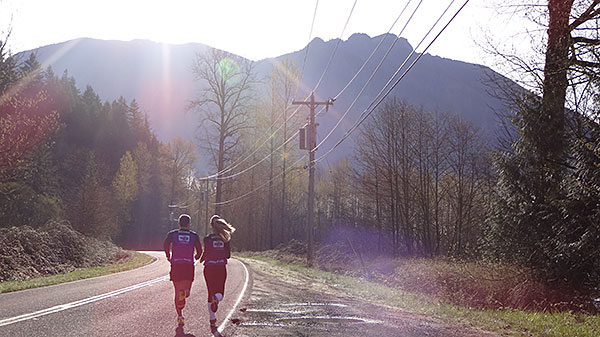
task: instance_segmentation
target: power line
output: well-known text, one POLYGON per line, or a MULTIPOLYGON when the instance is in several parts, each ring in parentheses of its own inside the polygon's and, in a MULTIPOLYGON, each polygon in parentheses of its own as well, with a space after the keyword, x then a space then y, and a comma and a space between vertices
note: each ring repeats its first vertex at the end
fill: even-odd
MULTIPOLYGON (((237 163, 217 173, 205 177, 197 178, 200 180, 212 179, 223 180, 232 178, 248 171, 257 165, 257 163, 253 164, 252 166, 234 174, 224 177, 223 178, 222 174, 229 172, 240 165, 251 157, 272 138, 274 134, 278 132, 301 108, 297 107, 281 126, 274 131, 263 143, 248 155, 237 163)), ((337 43, 330 57, 327 65, 321 75, 320 79, 312 91, 315 91, 328 71, 331 62, 334 56, 353 13, 358 0, 355 0, 337 43)), ((302 69, 302 73, 304 72, 305 63, 310 43, 310 36, 309 38, 309 42, 305 51, 305 55, 302 69)), ((317 0, 311 28, 311 36, 313 30, 318 4, 317 0)), ((259 161, 259 163, 269 158, 273 154, 269 154, 264 158, 259 161)), ((285 141, 282 145, 275 150, 276 151, 285 145, 289 141, 285 141)), ((271 126, 275 124, 279 119, 278 117, 275 122, 271 126)), ((300 77, 303 78, 303 73, 300 77)), ((308 99, 309 95, 304 100, 308 99)), ((293 138, 297 133, 292 136, 293 138)))
MULTIPOLYGON (((362 71, 374 55, 381 45, 398 21, 412 1, 413 0, 409 0, 404 7, 391 26, 387 33, 383 35, 378 44, 375 48, 356 73, 353 77, 339 93, 335 96, 334 96, 333 100, 335 100, 349 87, 362 71)), ((400 35, 401 33, 397 34, 400 35)))
POLYGON ((266 181, 266 182, 250 191, 240 196, 230 199, 229 200, 216 203, 211 203, 214 205, 224 205, 235 202, 248 196, 254 193, 268 185, 271 181, 276 179, 283 175, 284 172, 288 173, 294 170, 298 169, 298 167, 294 167, 296 164, 304 160, 306 156, 306 154, 304 154, 286 170, 273 177, 273 178, 266 181))
POLYGON ((321 76, 312 92, 316 91, 328 70, 331 63, 340 44, 342 40, 343 35, 351 18, 358 0, 355 0, 352 7, 348 17, 346 21, 339 39, 338 39, 333 51, 329 59, 324 71, 321 76))
POLYGON ((308 51, 312 37, 314 26, 315 21, 319 2, 319 0, 316 0, 315 8, 314 10, 312 22, 306 49, 303 61, 303 64, 301 70, 302 75, 304 72, 304 68, 305 66, 308 53, 308 51))
MULTIPOLYGON (((211 175, 204 177, 197 178, 200 180, 205 180, 217 178, 220 179, 225 179, 219 177, 223 174, 229 172, 240 165, 251 157, 263 146, 269 141, 272 135, 265 140, 260 146, 256 147, 254 146, 258 143, 258 139, 253 147, 255 147, 254 151, 235 164, 233 164, 229 167, 211 175)), ((300 75, 299 80, 301 80, 303 76, 310 43, 312 36, 316 19, 319 2, 319 0, 316 0, 310 31, 307 44, 305 51, 300 75)), ((298 107, 284 122, 275 132, 276 133, 299 111, 298 107)), ((276 124, 280 117, 276 117, 278 118, 272 123, 271 127, 276 124)), ((296 93, 298 92, 298 88, 296 88, 296 93)), ((307 95, 306 99, 309 97, 307 95)))
MULTIPOLYGON (((437 25, 455 1, 456 0, 452 0, 448 7, 444 11, 425 36, 394 74, 371 103, 368 108, 364 111, 361 117, 346 134, 342 137, 338 143, 325 154, 314 160, 315 163, 323 159, 342 143, 354 130, 360 126, 381 103, 398 84, 427 51, 430 47, 455 18, 459 14, 469 1, 467 0, 465 2, 428 45, 411 64, 408 68, 386 93, 380 98, 378 102, 374 105, 370 111, 366 112, 373 104, 393 79, 399 72, 410 58, 415 53, 417 48, 421 45, 437 25)), ((227 201, 222 202, 219 204, 225 204, 239 200, 255 192, 268 185, 272 180, 270 179, 262 185, 243 195, 227 201)), ((297 132, 287 141, 283 143, 285 144, 299 133, 297 132)), ((274 180, 283 174, 283 172, 272 178, 274 180)), ((294 165, 303 159, 305 155, 293 164, 294 165)), ((266 160, 268 156, 261 160, 262 161, 266 160)))
MULTIPOLYGON (((368 63, 379 48, 387 36, 385 33, 378 44, 353 77, 339 93, 335 97, 339 97, 349 86, 353 82, 368 63)), ((249 167, 237 173, 227 176, 221 176, 213 175, 209 178, 223 179, 223 180, 236 177, 250 170, 269 158, 271 153, 249 167)), ((254 154, 271 139, 272 135, 270 137, 264 140, 264 142, 249 155, 234 166, 222 171, 228 172, 232 169, 238 166, 254 154)), ((414 11, 407 23, 399 34, 396 40, 392 44, 377 68, 379 68, 403 32, 414 15, 414 11)), ((393 23, 387 33, 391 31, 412 1, 413 0, 409 0, 393 23)), ((322 79, 329 67, 329 65, 342 38, 340 38, 330 57, 328 64, 322 74, 321 79, 322 79)), ((287 144, 293 138, 299 133, 297 132, 277 148, 273 151, 277 151, 287 144)), ((356 4, 356 1, 355 1, 350 14, 343 29, 342 34, 343 35, 356 4)), ((287 122, 299 111, 300 107, 297 107, 294 111, 286 120, 287 122)), ((363 87, 363 91, 373 77, 375 71, 369 79, 367 83, 363 87)), ((283 124, 271 134, 276 134, 285 124, 283 124)), ((322 108, 315 114, 318 116, 326 109, 322 108)), ((320 79, 313 91, 317 89, 321 81, 320 79)), ((423 0, 421 0, 417 6, 418 9, 423 0)))
MULTIPOLYGON (((424 0, 420 0, 411 15, 402 29, 398 34, 397 37, 390 46, 384 56, 376 67, 367 81, 363 86, 353 101, 343 114, 335 125, 326 136, 317 146, 317 148, 321 146, 333 133, 341 123, 342 121, 347 115, 374 77, 377 71, 378 71, 389 54, 414 16, 424 0)), ((411 1, 409 1, 402 11, 401 15, 408 6, 411 1)), ((380 42, 376 49, 380 47, 379 46, 383 42, 382 38, 380 42)), ((412 54, 410 54, 406 60, 408 60, 412 54)), ((399 69, 405 64, 404 62, 399 69)), ((390 32, 393 27, 393 25, 390 29, 390 32)), ((381 94, 381 90, 380 92, 377 97, 381 94)), ((386 88, 384 87, 382 91, 386 88)))
MULTIPOLYGON (((391 50, 400 37, 402 33, 406 28, 415 14, 417 10, 420 6, 423 0, 421 0, 417 5, 415 9, 400 32, 395 40, 390 47, 369 79, 361 91, 361 93, 368 84, 372 79, 375 73, 389 54, 391 50)), ((261 163, 269 158, 271 155, 271 153, 249 167, 241 171, 231 175, 224 177, 220 177, 223 179, 228 179, 236 177, 252 169, 257 166, 261 163)), ((387 34, 382 37, 382 38, 369 57, 368 57, 349 83, 353 81, 364 68, 369 61, 376 52, 386 37, 387 34)), ((409 0, 400 13, 394 22, 389 29, 388 33, 391 31, 410 4, 413 0, 409 0)), ((291 141, 299 133, 298 131, 295 133, 286 140, 277 148, 273 152, 277 151, 291 141)), ((253 193, 259 190, 265 186, 261 185, 261 187, 255 189, 245 194, 244 193, 244 197, 253 193)), ((348 83, 335 97, 339 97, 349 85, 348 83)), ((324 107, 314 116, 318 116, 326 108, 324 107)), ((326 67, 321 77, 322 78, 329 67, 326 67)), ((271 138, 269 136, 263 143, 261 147, 271 138)), ((273 180, 269 179, 264 185, 268 184, 273 180)), ((277 176, 271 179, 276 179, 284 173, 282 173, 277 176)), ((385 86, 380 92, 377 97, 378 97, 385 88, 385 86)), ((298 107, 292 115, 296 113, 299 109, 298 107)), ((348 24, 350 18, 347 19, 346 24, 348 24)), ((235 198, 231 200, 238 200, 241 198, 235 198)), ((283 125, 274 132, 275 134, 283 125)), ((333 56, 333 52, 330 58, 330 61, 333 56)), ((354 5, 352 9, 351 14, 354 9, 354 5)), ((253 153, 254 153, 259 149, 257 148, 253 153)), ((317 161, 321 159, 321 156, 317 161)), ((314 88, 316 89, 318 85, 314 88)), ((323 144, 321 142, 319 145, 323 144)))
MULTIPOLYGON (((466 1, 450 20, 442 29, 423 51, 412 63, 409 67, 379 101, 373 107, 373 103, 378 99, 381 94, 404 65, 406 60, 398 69, 381 91, 363 112, 360 118, 354 124, 334 146, 324 154, 315 160, 317 162, 321 160, 328 155, 346 139, 348 138, 350 134, 360 126, 389 94, 405 76, 425 53, 429 48, 470 0, 467 0, 466 1)), ((454 1, 453 0, 448 7, 421 41, 419 45, 424 41, 431 31, 444 15, 454 1)), ((415 53, 416 49, 415 48, 409 57, 415 53)))
MULTIPOLYGON (((441 20, 453 4, 454 4, 455 0, 452 0, 446 8, 434 23, 427 33, 425 35, 418 44, 411 52, 401 65, 390 78, 384 86, 363 112, 361 115, 361 117, 366 113, 383 92, 387 86, 391 83, 396 76, 404 66, 416 52, 416 51, 421 45, 441 20)), ((429 46, 424 50, 425 52, 429 46)), ((432 42, 436 40, 434 39, 432 42)))
MULTIPOLYGON (((216 179, 229 179, 234 178, 252 169, 257 166, 261 163, 266 160, 270 157, 270 154, 261 159, 250 166, 244 169, 243 170, 227 176, 219 177, 216 179)), ((296 131, 296 133, 295 133, 277 148, 272 152, 274 152, 278 151, 280 149, 285 145, 289 143, 299 132, 300 131, 296 131)))
MULTIPOLYGON (((298 107, 292 113, 268 138, 264 140, 262 144, 256 148, 251 153, 234 165, 215 174, 198 179, 214 179, 223 180, 236 177, 248 171, 267 159, 272 155, 270 154, 244 170, 228 176, 222 176, 223 173, 229 172, 240 165, 251 157, 261 148, 299 111, 300 107, 298 107)), ((313 90, 313 92, 317 89, 328 70, 331 62, 337 50, 354 10, 357 0, 354 3, 341 34, 331 55, 327 65, 322 73, 320 78, 313 90)), ((344 92, 357 77, 379 48, 387 36, 385 33, 378 44, 353 77, 335 97, 334 100, 344 92)), ((388 50, 377 68, 378 69, 386 58, 414 15, 414 11, 407 23, 397 37, 388 50)), ((413 0, 409 0, 391 26, 387 33, 391 31, 407 8, 413 0)), ((293 135, 276 149, 273 151, 277 151, 287 144, 294 137, 298 134, 297 132, 293 135)), ((304 72, 304 68, 307 54, 310 43, 308 43, 305 54, 302 70, 302 75, 304 72)), ((373 73, 361 91, 361 94, 373 77, 373 73)), ((319 116, 325 108, 323 108, 316 113, 316 116, 319 116)), ((318 1, 315 10, 315 14, 313 17, 313 26, 315 20, 318 1)), ((330 135, 333 131, 318 145, 321 145, 330 135)), ((279 116, 271 126, 271 127, 279 120, 279 116)), ((417 6, 418 9, 423 0, 421 0, 417 6)), ((336 127, 341 123, 341 119, 336 125, 336 127)), ((312 26, 311 28, 311 36, 312 34, 312 26)), ((308 99, 308 95, 304 100, 308 99)), ((356 96, 355 102, 358 98, 356 96)))
MULTIPOLYGON (((379 100, 371 109, 367 108, 363 113, 361 117, 344 135, 331 149, 321 156, 314 161, 317 162, 321 160, 332 152, 336 148, 346 139, 347 139, 352 132, 358 128, 383 101, 389 94, 393 90, 412 68, 416 64, 429 48, 437 39, 441 34, 457 16, 467 4, 471 0, 466 0, 464 3, 434 38, 405 71, 396 81, 392 86, 379 100)), ((446 11, 444 12, 438 21, 442 18, 446 11)), ((372 103, 377 100, 377 96, 372 102, 372 103)), ((435 25, 433 26, 437 25, 437 20, 435 25)), ((394 74, 393 78, 397 74, 394 74)))

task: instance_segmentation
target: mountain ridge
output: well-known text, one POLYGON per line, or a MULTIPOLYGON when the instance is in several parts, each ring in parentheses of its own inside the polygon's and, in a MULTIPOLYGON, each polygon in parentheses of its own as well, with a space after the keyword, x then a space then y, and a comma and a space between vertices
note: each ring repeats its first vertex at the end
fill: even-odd
MULTIPOLYGON (((148 114, 152 126, 160 139, 167 141, 178 135, 190 140, 194 139, 198 118, 197 114, 187 112, 187 106, 201 88, 199 83, 194 80, 192 66, 195 56, 211 47, 200 43, 166 44, 140 39, 127 41, 81 38, 18 53, 25 58, 34 51, 44 67, 51 66, 55 73, 60 74, 66 70, 75 80, 81 91, 89 84, 103 101, 111 101, 123 96, 128 102, 135 98, 142 110, 148 114)), ((375 68, 396 39, 396 34, 383 34, 373 37, 363 33, 354 33, 347 40, 333 39, 328 41, 315 37, 305 48, 276 57, 254 61, 258 77, 267 78, 275 60, 291 59, 299 68, 304 64, 304 73, 297 99, 302 99, 319 83, 315 96, 319 101, 335 96, 352 78, 378 44, 382 44, 354 81, 338 98, 329 113, 319 117, 319 138, 323 138, 355 99, 375 68), (331 60, 332 50, 336 50, 335 56, 331 60)), ((486 77, 499 75, 488 67, 431 55, 426 53, 393 91, 392 95, 428 110, 456 113, 487 132, 497 129, 496 112, 505 110, 504 103, 490 93, 484 82, 486 77)), ((320 149, 327 150, 357 119, 408 55, 412 52, 413 48, 405 38, 399 38, 369 85, 358 99, 340 126, 320 149)), ((353 140, 349 139, 343 147, 342 153, 351 150, 353 140)), ((331 155, 334 160, 344 155, 331 155)), ((408 64, 418 56, 415 52, 408 64)))

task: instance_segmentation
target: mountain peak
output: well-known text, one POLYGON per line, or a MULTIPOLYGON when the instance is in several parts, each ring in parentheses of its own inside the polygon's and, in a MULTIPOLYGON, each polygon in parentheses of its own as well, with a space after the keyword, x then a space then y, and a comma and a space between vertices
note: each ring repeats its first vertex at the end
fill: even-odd
POLYGON ((346 40, 348 41, 361 42, 366 41, 371 39, 372 38, 368 35, 364 33, 354 33, 346 40))
POLYGON ((313 46, 311 45, 320 45, 325 43, 325 42, 322 38, 318 37, 314 37, 316 38, 313 38, 309 44, 309 45, 313 46))

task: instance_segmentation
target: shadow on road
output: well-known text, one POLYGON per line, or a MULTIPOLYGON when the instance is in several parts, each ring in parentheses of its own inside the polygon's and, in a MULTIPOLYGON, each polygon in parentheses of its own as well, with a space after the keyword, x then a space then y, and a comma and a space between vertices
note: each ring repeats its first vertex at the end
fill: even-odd
POLYGON ((183 327, 178 327, 175 329, 176 335, 175 333, 175 337, 195 337, 195 335, 191 334, 186 334, 184 331, 183 327))

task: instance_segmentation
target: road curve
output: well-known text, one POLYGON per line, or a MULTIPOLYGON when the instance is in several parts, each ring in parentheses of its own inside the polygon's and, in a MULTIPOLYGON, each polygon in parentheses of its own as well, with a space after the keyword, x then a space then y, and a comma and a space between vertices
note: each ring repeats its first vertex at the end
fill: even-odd
MULTIPOLYGON (((176 318, 173 301, 173 287, 167 276, 169 265, 162 252, 144 252, 155 257, 156 261, 146 266, 134 270, 52 286, 26 290, 4 294, 0 294, 0 336, 144 336, 175 336, 176 318)), ((202 274, 203 266, 197 266, 195 280, 184 313, 186 320, 184 330, 188 337, 209 335, 208 315, 206 303, 206 287, 202 274)), ((240 261, 231 258, 228 268, 228 276, 225 291, 226 295, 220 306, 217 314, 218 324, 222 324, 240 297, 247 284, 247 270, 240 261)))

